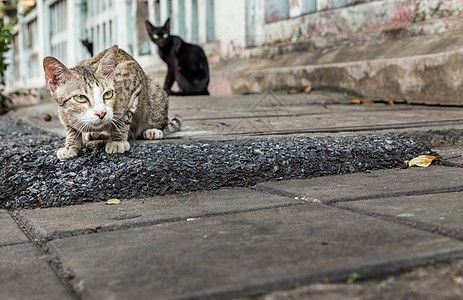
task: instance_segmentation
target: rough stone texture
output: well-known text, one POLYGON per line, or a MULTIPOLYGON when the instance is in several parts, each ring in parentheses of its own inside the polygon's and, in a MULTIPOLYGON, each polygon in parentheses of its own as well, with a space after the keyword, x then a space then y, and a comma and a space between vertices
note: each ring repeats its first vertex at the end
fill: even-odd
MULTIPOLYGON (((327 48, 342 44, 356 44, 370 40, 387 39, 396 39, 409 36, 434 35, 443 35, 463 31, 461 22, 462 2, 458 0, 449 1, 437 0, 405 1, 395 0, 377 1, 335 1, 319 0, 317 4, 318 12, 307 14, 281 22, 264 23, 262 43, 267 47, 261 47, 255 50, 251 49, 246 51, 256 54, 264 52, 276 51, 275 48, 282 49, 285 43, 288 49, 292 43, 303 41, 311 43, 312 48, 327 48), (348 5, 360 2, 361 5, 348 5), (340 9, 332 9, 346 6, 340 9)), ((290 5, 293 6, 300 5, 300 0, 290 5)))
MULTIPOLYGON (((461 87, 460 72, 462 66, 461 41, 463 29, 462 22, 463 1, 444 1, 438 0, 406 1, 389 0, 385 1, 361 1, 361 5, 352 5, 356 1, 337 1, 337 4, 349 6, 339 9, 332 9, 332 1, 318 2, 318 9, 323 7, 329 10, 294 17, 284 21, 265 23, 259 31, 258 46, 245 50, 246 56, 257 57, 252 61, 247 60, 226 62, 212 66, 211 90, 213 94, 238 93, 250 91, 264 91, 278 87, 311 85, 315 87, 326 86, 333 86, 351 89, 364 96, 385 99, 390 97, 415 103, 452 104, 463 105, 462 101, 458 95, 461 87), (285 60, 285 64, 278 63, 285 60)), ((291 4, 292 9, 301 5, 299 0, 291 4)))
POLYGON ((16 300, 29 299, 54 299, 58 300, 75 299, 73 295, 67 290, 46 262, 46 257, 41 257, 35 245, 28 243, 27 244, 13 245, 0 247, 0 299, 16 300))
MULTIPOLYGON (((459 146, 463 146, 463 129, 448 129, 446 130, 437 130, 417 131, 407 132, 405 135, 413 138, 423 142, 429 147, 432 148, 440 147, 439 150, 443 147, 459 146)), ((458 155, 463 153, 454 153, 452 154, 447 157, 458 155)), ((454 149, 456 151, 462 149, 458 147, 454 149)), ((446 155, 444 152, 442 155, 446 155)))
MULTIPOLYGON (((393 219, 397 222, 408 224, 426 230, 433 232, 438 232, 444 235, 453 237, 463 241, 463 210, 462 206, 463 196, 463 192, 456 192, 454 193, 449 193, 420 195, 403 197, 385 198, 366 201, 355 201, 337 204, 335 206, 355 211, 378 216, 383 216, 389 219, 393 219)), ((463 170, 461 170, 461 175, 460 179, 463 178, 463 170)))
POLYGON ((29 240, 16 223, 10 216, 8 212, 0 209, 0 247, 8 245, 19 244, 29 242, 29 240))
POLYGON ((441 155, 443 159, 441 163, 442 165, 463 168, 463 149, 459 146, 449 146, 447 147, 442 147, 436 148, 436 151, 441 155))
POLYGON ((43 241, 94 232, 90 227, 101 226, 97 231, 119 230, 123 228, 178 221, 195 221, 207 216, 220 215, 263 209, 275 208, 300 203, 294 199, 243 188, 235 188, 233 189, 222 189, 214 191, 196 192, 183 195, 171 195, 142 199, 132 199, 128 201, 123 201, 118 205, 105 205, 101 202, 66 207, 17 211, 16 214, 27 228, 43 241))
POLYGON ((444 299, 463 299, 463 260, 459 260, 449 265, 436 264, 433 266, 422 267, 399 275, 389 277, 382 280, 375 280, 361 281, 361 278, 353 284, 327 284, 319 283, 291 290, 274 292, 257 298, 251 298, 257 300, 298 300, 302 299, 319 300, 333 300, 356 299, 370 300, 385 299, 419 299, 423 300, 444 299))
POLYGON ((418 155, 430 153, 425 145, 410 138, 405 138, 395 134, 343 137, 316 138, 302 137, 256 139, 224 142, 204 141, 189 144, 183 143, 157 143, 135 144, 128 153, 121 155, 109 155, 102 151, 88 149, 84 155, 65 161, 59 161, 56 156, 56 150, 63 145, 63 141, 55 136, 26 126, 3 116, 0 120, 0 136, 2 140, 0 147, 2 169, 0 171, 1 186, 0 207, 7 208, 25 208, 57 206, 118 198, 122 199, 219 188, 229 186, 250 186, 262 181, 281 179, 304 178, 405 166, 405 162, 418 155))
POLYGON ((246 74, 235 74, 231 80, 232 84, 232 92, 237 93, 248 90, 263 91, 280 87, 310 85, 314 87, 327 86, 334 86, 355 91, 365 97, 385 99, 391 97, 397 100, 404 100, 410 103, 443 104, 448 105, 462 105, 461 98, 454 95, 459 95, 461 84, 458 80, 463 63, 463 52, 459 50, 454 52, 390 59, 379 59, 371 61, 364 60, 341 63, 314 65, 293 66, 247 72, 246 74))
MULTIPOLYGON (((183 118, 182 130, 166 137, 169 141, 194 140, 223 140, 290 135, 316 136, 339 135, 371 134, 386 130, 392 132, 401 132, 427 144, 430 148, 442 144, 463 144, 463 111, 454 108, 437 106, 387 105, 382 104, 356 105, 351 104, 352 96, 326 91, 315 91, 310 94, 299 94, 291 95, 281 92, 244 96, 216 97, 204 96, 191 99, 187 97, 171 97, 170 114, 180 114, 183 118)), ((48 103, 19 109, 12 117, 60 136, 64 136, 64 130, 58 119, 56 103, 48 103), (50 114, 53 118, 48 123, 42 119, 45 114, 50 114)))
POLYGON ((437 235, 420 231, 404 226, 321 205, 307 205, 243 213, 226 216, 206 218, 192 222, 177 222, 56 240, 48 243, 50 250, 75 272, 74 285, 81 287, 82 294, 88 298, 103 299, 149 298, 155 295, 159 298, 204 298, 213 297, 219 299, 238 297, 315 281, 332 280, 343 280, 354 272, 369 276, 402 270, 433 259, 449 259, 463 251, 463 243, 437 235), (128 259, 134 263, 127 264, 128 259))
POLYGON ((365 200, 398 196, 442 192, 459 191, 463 191, 463 169, 459 168, 436 166, 432 165, 426 168, 410 168, 402 170, 384 170, 368 173, 370 174, 348 174, 339 176, 331 177, 329 182, 321 178, 315 178, 300 180, 293 180, 276 182, 258 183, 257 188, 282 194, 289 195, 308 201, 318 200, 324 203, 329 203, 356 200, 365 200))

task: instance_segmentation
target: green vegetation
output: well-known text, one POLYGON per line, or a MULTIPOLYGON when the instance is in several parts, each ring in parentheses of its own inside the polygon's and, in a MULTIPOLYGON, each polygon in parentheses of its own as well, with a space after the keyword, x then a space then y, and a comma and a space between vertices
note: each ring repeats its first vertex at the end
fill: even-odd
POLYGON ((12 103, 10 98, 3 93, 5 85, 5 73, 8 66, 5 61, 5 55, 9 50, 11 46, 12 36, 11 29, 14 23, 6 25, 3 20, 0 20, 0 114, 4 114, 12 108, 12 103))
POLYGON ((346 282, 349 284, 353 284, 359 277, 359 274, 354 272, 355 273, 352 273, 349 277, 346 282))

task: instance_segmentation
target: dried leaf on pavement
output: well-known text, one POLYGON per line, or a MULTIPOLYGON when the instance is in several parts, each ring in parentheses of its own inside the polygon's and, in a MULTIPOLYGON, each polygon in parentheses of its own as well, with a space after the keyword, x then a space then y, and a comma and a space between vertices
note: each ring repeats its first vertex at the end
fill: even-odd
POLYGON ((372 100, 361 100, 361 103, 364 104, 373 104, 377 102, 373 100, 372 100))
POLYGON ((414 158, 408 163, 409 167, 416 166, 421 167, 425 167, 429 166, 432 162, 434 160, 440 158, 440 156, 422 155, 414 158))
POLYGON ((98 225, 94 226, 88 227, 88 229, 94 231, 95 232, 102 227, 100 226, 102 225, 98 225))
POLYGON ((310 86, 308 86, 304 89, 293 89, 289 91, 288 90, 288 94, 291 94, 304 93, 302 92, 306 93, 310 93, 312 91, 312 87, 310 86))
POLYGON ((388 105, 394 105, 394 101, 393 98, 388 98, 390 99, 386 101, 384 100, 374 100, 364 99, 360 99, 356 97, 353 97, 351 101, 352 104, 369 104, 382 103, 388 105))
POLYGON ((114 199, 110 199, 103 203, 106 205, 114 205, 119 204, 122 202, 118 199, 112 198, 114 199))
POLYGON ((295 89, 291 89, 293 90, 288 91, 288 94, 295 94, 299 92, 299 90, 295 89))

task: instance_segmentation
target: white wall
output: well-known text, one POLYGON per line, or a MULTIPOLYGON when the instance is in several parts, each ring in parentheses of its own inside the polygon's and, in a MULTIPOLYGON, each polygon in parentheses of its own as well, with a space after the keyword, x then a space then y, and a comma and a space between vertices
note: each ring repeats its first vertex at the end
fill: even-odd
POLYGON ((245 29, 246 31, 245 8, 245 0, 237 0, 233 1, 215 1, 215 19, 216 26, 215 31, 216 39, 220 40, 220 55, 226 59, 236 56, 241 56, 245 48, 246 36, 245 29))

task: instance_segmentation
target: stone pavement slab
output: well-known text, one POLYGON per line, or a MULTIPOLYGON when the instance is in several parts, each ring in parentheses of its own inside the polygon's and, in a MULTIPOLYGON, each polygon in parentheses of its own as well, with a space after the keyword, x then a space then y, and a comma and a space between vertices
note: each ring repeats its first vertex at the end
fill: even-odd
POLYGON ((446 147, 439 147, 433 150, 440 154, 441 157, 445 159, 442 163, 443 165, 463 168, 463 147, 461 146, 448 146, 446 147))
POLYGON ((332 105, 326 106, 300 105, 287 107, 283 109, 273 108, 247 112, 247 116, 234 116, 230 114, 226 117, 220 119, 218 112, 209 114, 197 119, 185 119, 183 129, 177 136, 181 137, 184 133, 193 138, 195 136, 188 133, 200 130, 204 132, 197 137, 226 139, 231 137, 238 138, 244 138, 248 136, 288 135, 299 135, 310 136, 330 133, 337 135, 348 132, 371 132, 377 130, 419 129, 423 127, 431 128, 452 125, 463 126, 463 111, 455 113, 447 109, 412 108, 408 106, 387 107, 383 105, 361 106, 357 107, 353 105, 332 105))
POLYGON ((48 240, 67 236, 93 232, 98 225, 98 231, 116 230, 122 228, 193 219, 210 215, 223 215, 252 210, 285 206, 299 203, 294 199, 245 188, 236 188, 177 195, 171 195, 141 199, 124 200, 118 205, 106 205, 102 202, 58 208, 27 210, 16 211, 16 213, 24 224, 42 240, 48 240))
POLYGON ((11 217, 7 211, 0 210, 0 247, 8 245, 20 244, 29 242, 29 240, 25 234, 21 230, 14 220, 11 217))
POLYGON ((50 299, 62 300, 75 298, 65 287, 52 270, 49 265, 40 254, 36 246, 30 243, 20 244, 0 247, 0 299, 11 300, 38 299, 50 299))
POLYGON ((409 224, 419 228, 453 237, 463 241, 463 192, 454 192, 452 193, 443 193, 402 197, 376 199, 365 201, 357 201, 338 203, 335 206, 377 216, 384 216, 396 221, 409 224))
POLYGON ((463 191, 463 168, 457 168, 432 165, 426 168, 421 168, 395 169, 374 171, 370 173, 357 173, 335 176, 330 176, 328 180, 324 177, 299 180, 292 180, 276 182, 267 182, 258 184, 257 188, 295 197, 308 201, 318 200, 327 203, 366 199, 370 199, 404 195, 424 194, 429 193, 455 191, 463 191))
POLYGON ((362 281, 358 280, 353 284, 342 283, 332 284, 318 283, 286 291, 279 291, 255 298, 251 298, 257 300, 299 300, 303 299, 318 300, 334 300, 357 299, 367 300, 390 299, 415 299, 424 300, 447 299, 463 299, 463 259, 450 264, 436 264, 431 266, 421 267, 408 272, 390 276, 382 280, 372 280, 362 281))
MULTIPOLYGON (((173 141, 207 139, 220 140, 249 138, 263 136, 292 135, 316 136, 325 135, 344 135, 362 132, 395 131, 402 131, 419 130, 433 128, 458 128, 463 129, 463 111, 449 107, 398 105, 393 106, 381 104, 357 105, 350 104, 352 97, 341 94, 323 91, 318 91, 308 95, 289 95, 282 93, 263 94, 246 96, 210 97, 172 97, 170 105, 170 115, 180 114, 184 120, 181 131, 172 135, 166 136, 166 140, 173 141)), ((57 115, 57 103, 51 102, 21 109, 12 116, 35 126, 64 137, 64 131, 57 115), (49 114, 53 117, 51 122, 47 122, 42 119, 45 114, 49 114)))
POLYGON ((306 283, 328 280, 346 280, 354 271, 366 277, 372 277, 398 271, 432 261, 454 259, 463 255, 463 243, 449 238, 347 211, 318 204, 301 205, 221 216, 207 217, 191 222, 183 221, 73 237, 55 240, 48 243, 51 252, 59 257, 76 275, 72 284, 79 287, 84 298, 101 299, 151 298, 178 299, 232 298, 286 288, 306 283))

